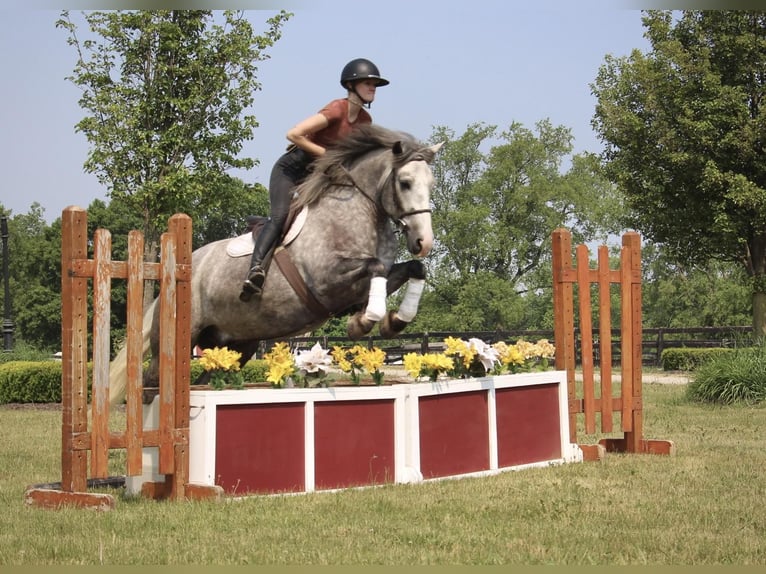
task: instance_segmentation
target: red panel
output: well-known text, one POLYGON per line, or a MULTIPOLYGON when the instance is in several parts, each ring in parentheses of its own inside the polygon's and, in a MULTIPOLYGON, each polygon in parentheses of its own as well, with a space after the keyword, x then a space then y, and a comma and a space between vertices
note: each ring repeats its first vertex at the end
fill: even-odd
POLYGON ((487 391, 473 391, 469 392, 420 397, 419 401, 420 435, 420 466, 424 478, 449 476, 489 469, 489 437, 487 395, 487 391))
POLYGON ((561 439, 558 384, 548 384, 500 389, 496 391, 496 403, 498 438, 498 462, 500 468, 561 458, 561 439))
POLYGON ((394 401, 387 399, 362 401, 315 402, 315 485, 318 490, 340 487, 392 483, 395 478, 394 439, 394 401))
POLYGON ((304 442, 305 432, 304 403, 286 403, 280 404, 221 405, 217 407, 215 472, 215 483, 221 486, 229 494, 283 492, 305 491, 305 457, 304 442))

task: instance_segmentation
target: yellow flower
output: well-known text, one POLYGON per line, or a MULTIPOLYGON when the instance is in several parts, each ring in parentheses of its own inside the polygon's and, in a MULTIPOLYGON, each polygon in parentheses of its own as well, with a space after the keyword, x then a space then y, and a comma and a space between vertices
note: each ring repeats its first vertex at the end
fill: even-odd
POLYGON ((204 370, 209 371, 215 370, 230 371, 240 371, 240 363, 241 353, 230 350, 226 347, 221 348, 216 347, 204 349, 202 356, 199 360, 204 370))
POLYGON ((354 360, 355 364, 369 373, 372 373, 380 369, 384 363, 386 355, 384 351, 376 347, 369 349, 360 346, 356 351, 356 356, 354 360))
POLYGON ((501 351, 501 362, 505 365, 523 365, 525 361, 524 356, 516 344, 511 346, 507 346, 503 353, 501 351))
POLYGON ((463 340, 449 336, 444 339, 445 349, 444 354, 449 355, 464 355, 467 351, 469 346, 467 342, 463 340))
POLYGON ((430 353, 423 356, 423 367, 431 371, 435 371, 442 372, 450 370, 454 368, 454 363, 452 358, 443 353, 430 353))
POLYGON ((456 356, 460 357, 462 366, 465 370, 469 369, 477 353, 476 349, 469 342, 449 336, 444 339, 445 347, 444 355, 449 356, 456 356))
POLYGON ((277 342, 270 352, 264 355, 264 359, 268 365, 268 369, 266 379, 274 385, 281 385, 287 377, 295 372, 295 366, 294 359, 287 343, 283 342, 277 342))
POLYGON ((403 356, 403 364, 405 369, 412 378, 416 378, 420 376, 421 369, 423 362, 423 356, 419 354, 411 352, 403 356))
POLYGON ((340 369, 344 372, 350 372, 352 369, 352 365, 350 360, 348 359, 346 350, 339 346, 334 346, 331 352, 331 355, 334 361, 340 369))

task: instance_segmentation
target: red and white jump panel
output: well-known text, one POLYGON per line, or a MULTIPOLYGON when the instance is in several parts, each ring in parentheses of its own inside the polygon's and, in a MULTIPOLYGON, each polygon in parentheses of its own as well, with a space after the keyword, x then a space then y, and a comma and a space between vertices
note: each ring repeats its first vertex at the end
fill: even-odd
POLYGON ((302 492, 493 473, 505 470, 583 460, 579 447, 568 443, 569 429, 565 370, 536 373, 376 387, 337 387, 310 389, 258 389, 231 391, 195 391, 191 392, 190 455, 190 482, 221 485, 228 494, 302 492))
MULTIPOLYGON (((301 389, 192 390, 190 397, 190 482, 221 486, 227 494, 236 495, 308 492, 394 483, 405 483, 465 476, 478 476, 529 467, 583 461, 580 447, 569 443, 569 421, 565 371, 548 371, 536 373, 374 387, 340 387, 301 389)), ((155 474, 157 454, 144 452, 145 476, 128 482, 129 490, 139 490, 141 480, 163 480, 155 474)), ((147 429, 159 405, 156 400, 147 410, 147 429)))

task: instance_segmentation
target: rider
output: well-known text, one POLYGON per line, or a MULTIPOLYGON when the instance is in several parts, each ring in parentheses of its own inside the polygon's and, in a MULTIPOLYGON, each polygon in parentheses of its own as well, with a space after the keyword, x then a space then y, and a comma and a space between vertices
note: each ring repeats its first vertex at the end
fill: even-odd
POLYGON ((359 58, 348 62, 341 72, 340 84, 347 90, 347 97, 331 101, 317 113, 303 120, 288 131, 286 137, 291 143, 287 152, 278 159, 272 169, 269 190, 271 209, 270 217, 257 236, 251 260, 251 267, 243 284, 240 299, 247 302, 254 296, 260 297, 267 272, 262 262, 279 237, 288 214, 293 188, 303 180, 308 173, 310 164, 336 142, 348 135, 355 126, 372 123, 372 118, 363 106, 370 107, 378 87, 388 85, 389 81, 381 77, 377 66, 367 59, 359 58))

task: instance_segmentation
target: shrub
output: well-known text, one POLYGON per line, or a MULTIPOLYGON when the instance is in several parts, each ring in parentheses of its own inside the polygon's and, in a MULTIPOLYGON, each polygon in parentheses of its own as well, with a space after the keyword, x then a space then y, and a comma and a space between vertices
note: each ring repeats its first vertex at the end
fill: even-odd
MULTIPOLYGON (((61 379, 62 375, 61 362, 50 360, 39 361, 25 360, 16 360, 0 363, 0 404, 13 403, 40 403, 61 402, 61 379)), ((245 383, 266 381, 267 364, 262 360, 251 360, 242 369, 243 376, 245 383)), ((198 360, 192 360, 191 365, 191 381, 193 382, 204 372, 198 360)), ((92 373, 90 362, 88 368, 88 385, 89 393, 92 380, 92 373)), ((148 363, 144 363, 144 368, 148 368, 148 363)))
POLYGON ((722 355, 728 354, 734 351, 734 349, 728 348, 671 348, 663 350, 661 357, 661 363, 663 370, 667 371, 671 370, 694 371, 701 365, 722 355))
POLYGON ((10 403, 61 402, 61 363, 57 361, 12 361, 0 365, 0 404, 10 403))
MULTIPOLYGON (((266 381, 266 373, 269 367, 264 360, 258 359, 252 359, 245 364, 241 370, 243 377, 245 383, 253 383, 266 381)), ((192 384, 203 374, 204 370, 199 360, 196 359, 191 362, 190 371, 190 379, 192 384)))
POLYGON ((693 379, 687 387, 687 395, 691 400, 726 404, 739 403, 753 404, 766 400, 766 347, 761 346, 754 348, 733 349, 728 353, 721 353, 702 363, 697 369, 693 379))

